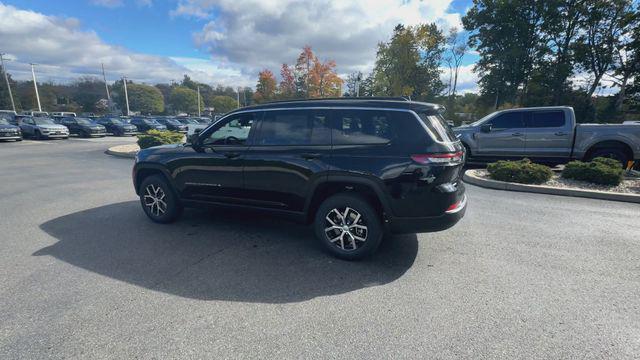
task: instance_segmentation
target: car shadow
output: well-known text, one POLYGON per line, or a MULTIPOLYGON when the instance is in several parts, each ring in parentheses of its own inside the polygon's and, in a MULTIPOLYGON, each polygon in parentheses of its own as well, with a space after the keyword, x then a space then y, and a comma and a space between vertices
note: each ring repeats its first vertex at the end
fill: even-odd
POLYGON ((298 302, 318 297, 345 293, 372 286, 387 284, 399 278, 413 265, 418 249, 417 237, 413 234, 386 238, 377 253, 369 259, 355 262, 342 261, 325 253, 315 239, 310 227, 252 212, 188 210, 179 222, 167 225, 156 224, 147 219, 137 201, 128 201, 85 210, 60 217, 41 224, 41 229, 57 239, 57 243, 35 252, 34 256, 48 255, 73 265, 108 277, 153 290, 195 299, 274 303, 298 302))

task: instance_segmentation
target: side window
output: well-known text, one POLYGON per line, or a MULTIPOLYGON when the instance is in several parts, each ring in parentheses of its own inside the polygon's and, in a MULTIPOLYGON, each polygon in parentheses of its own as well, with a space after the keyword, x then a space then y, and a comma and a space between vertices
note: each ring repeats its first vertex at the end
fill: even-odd
POLYGON ((385 111, 373 110, 346 110, 337 112, 332 129, 333 131, 332 136, 334 145, 363 144, 385 144, 393 140, 396 136, 396 130, 389 118, 389 114, 385 111))
POLYGON ((266 111, 261 125, 258 137, 255 143, 257 145, 330 145, 329 117, 327 111, 315 110, 279 110, 275 111, 266 111))
POLYGON ((29 119, 31 118, 24 120, 25 123, 29 125, 35 125, 35 121, 34 123, 33 119, 29 119))
POLYGON ((499 115, 493 119, 488 122, 492 124, 492 129, 497 130, 509 129, 516 128, 524 128, 524 121, 522 112, 509 112, 499 115))
POLYGON ((530 119, 528 120, 527 127, 530 128, 564 127, 565 123, 564 111, 547 111, 545 112, 536 112, 532 113, 530 119))
POLYGON ((262 113, 254 112, 233 115, 223 121, 222 126, 210 133, 206 134, 202 142, 203 145, 245 145, 249 137, 251 130, 255 128, 257 121, 262 113))

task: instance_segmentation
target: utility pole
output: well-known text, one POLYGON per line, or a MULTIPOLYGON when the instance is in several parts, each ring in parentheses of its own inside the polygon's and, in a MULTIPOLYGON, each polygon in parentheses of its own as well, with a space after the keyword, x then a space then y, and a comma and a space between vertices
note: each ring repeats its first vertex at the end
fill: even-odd
POLYGON ((101 63, 102 68, 103 78, 105 85, 106 92, 108 103, 109 109, 111 109, 111 100, 108 86, 105 72, 104 65, 105 64, 101 63))
POLYGON ((237 90, 237 107, 240 108, 240 87, 238 87, 237 90))
POLYGON ((360 82, 362 78, 361 72, 360 74, 359 72, 357 78, 356 76, 355 87, 356 97, 359 97, 360 89, 360 82))
POLYGON ((126 107, 126 116, 129 116, 130 113, 128 96, 127 87, 126 76, 124 76, 122 77, 123 81, 123 84, 125 97, 126 107))
POLYGON ((202 116, 201 115, 200 104, 200 89, 198 85, 197 88, 197 101, 198 113, 198 117, 202 116))
POLYGON ((5 80, 8 90, 11 103, 13 111, 15 112, 16 110, 14 101, 11 90, 6 68, 4 64, 4 60, 3 57, 4 53, 0 53, 0 61, 4 75, 5 80))
POLYGON ((36 78, 34 68, 35 63, 30 63, 31 66, 32 76, 34 84, 35 92, 37 101, 38 109, 41 113, 42 110, 39 95, 38 91, 36 78))

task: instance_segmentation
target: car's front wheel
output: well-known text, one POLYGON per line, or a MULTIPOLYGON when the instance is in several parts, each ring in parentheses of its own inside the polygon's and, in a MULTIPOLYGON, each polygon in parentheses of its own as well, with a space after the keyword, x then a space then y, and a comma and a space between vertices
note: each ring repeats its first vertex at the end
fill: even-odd
POLYGON ((164 177, 157 175, 146 177, 142 182, 139 191, 141 204, 147 216, 153 221, 159 223, 169 223, 174 221, 181 215, 183 208, 179 200, 164 177))
POLYGON ((369 202, 360 196, 353 194, 344 193, 329 197, 319 207, 315 217, 314 226, 316 236, 328 251, 337 257, 348 260, 358 260, 372 255, 381 243, 383 235, 383 229, 380 215, 369 202))

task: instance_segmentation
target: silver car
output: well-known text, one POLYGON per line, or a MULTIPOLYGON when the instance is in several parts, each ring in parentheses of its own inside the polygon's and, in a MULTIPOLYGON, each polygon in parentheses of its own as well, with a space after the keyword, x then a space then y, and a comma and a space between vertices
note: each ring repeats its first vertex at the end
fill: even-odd
POLYGON ((49 139, 58 138, 67 139, 69 136, 69 131, 67 127, 56 123, 52 119, 43 117, 22 117, 18 119, 18 124, 22 132, 24 137, 29 137, 39 139, 49 139))

